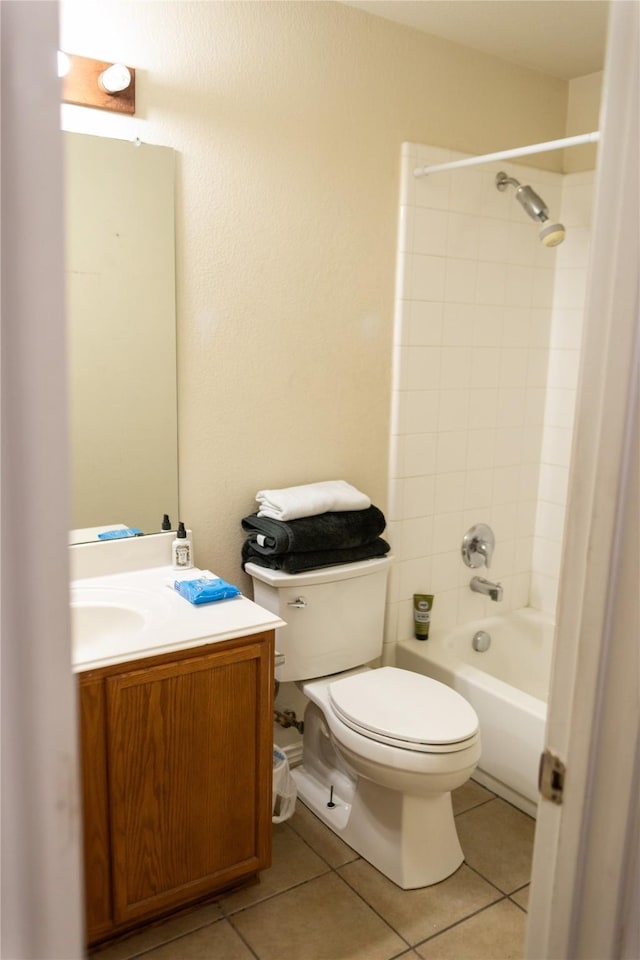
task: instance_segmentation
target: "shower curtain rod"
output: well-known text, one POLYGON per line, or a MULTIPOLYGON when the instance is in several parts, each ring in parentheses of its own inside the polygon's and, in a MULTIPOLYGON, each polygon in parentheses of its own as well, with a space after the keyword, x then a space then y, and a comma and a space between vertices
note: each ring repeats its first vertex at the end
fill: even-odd
POLYGON ((414 171, 414 177, 426 176, 432 173, 501 160, 533 154, 547 152, 555 150, 599 141, 600 137, 599 130, 589 133, 570 137, 497 152, 493 153, 430 166, 417 167, 414 171))

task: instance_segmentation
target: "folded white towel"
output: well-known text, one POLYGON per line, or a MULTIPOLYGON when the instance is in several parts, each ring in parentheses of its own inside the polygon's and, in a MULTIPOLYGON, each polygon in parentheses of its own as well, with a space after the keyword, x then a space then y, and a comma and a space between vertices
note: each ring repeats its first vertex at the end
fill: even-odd
POLYGON ((332 480, 273 490, 262 490, 257 493, 255 498, 259 505, 258 516, 284 521, 313 516, 326 512, 337 512, 366 509, 371 506, 371 499, 344 480, 332 480))

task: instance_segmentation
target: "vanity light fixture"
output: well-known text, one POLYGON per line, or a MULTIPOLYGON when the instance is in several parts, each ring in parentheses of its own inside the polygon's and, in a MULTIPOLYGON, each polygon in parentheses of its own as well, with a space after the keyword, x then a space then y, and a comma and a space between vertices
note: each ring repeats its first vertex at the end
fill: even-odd
POLYGON ((131 83, 131 71, 124 64, 116 63, 109 67, 101 73, 98 79, 99 86, 105 91, 110 94, 120 93, 128 89, 131 83))
POLYGON ((59 64, 68 60, 68 69, 63 73, 59 65, 59 74, 62 78, 62 102, 82 106, 86 106, 128 114, 135 114, 135 69, 120 63, 111 63, 63 53, 59 54, 59 64))

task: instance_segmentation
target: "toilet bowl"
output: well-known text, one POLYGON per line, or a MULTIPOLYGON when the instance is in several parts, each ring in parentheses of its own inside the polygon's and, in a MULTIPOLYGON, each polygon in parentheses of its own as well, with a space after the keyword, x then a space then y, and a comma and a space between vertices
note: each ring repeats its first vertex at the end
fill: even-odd
POLYGON ((381 651, 388 557, 296 575, 248 564, 245 569, 253 577, 255 601, 277 613, 288 625, 278 630, 277 645, 286 662, 278 671, 280 681, 295 681, 309 701, 305 711, 301 764, 291 768, 300 799, 342 839, 402 889, 434 885, 454 872, 464 859, 456 831, 450 793, 471 777, 481 753, 478 718, 473 709, 456 691, 428 677, 393 667, 372 668, 368 665, 381 651))
POLYGON ((480 738, 476 714, 465 700, 445 685, 408 671, 384 667, 305 683, 302 689, 311 702, 306 711, 302 765, 292 770, 300 797, 320 819, 381 872, 404 890, 438 883, 456 870, 464 859, 455 828, 450 793, 469 779, 480 758, 480 738), (375 729, 370 729, 370 717, 376 717, 375 729))

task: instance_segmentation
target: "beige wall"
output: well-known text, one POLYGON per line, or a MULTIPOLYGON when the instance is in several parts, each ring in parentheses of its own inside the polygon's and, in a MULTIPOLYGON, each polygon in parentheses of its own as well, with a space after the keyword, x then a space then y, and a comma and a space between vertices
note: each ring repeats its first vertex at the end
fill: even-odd
MULTIPOLYGON (((177 201, 177 292, 181 516, 193 530, 197 562, 247 587, 239 568, 240 518, 253 510, 256 489, 342 476, 364 489, 386 511, 394 285, 401 142, 411 140, 478 153, 564 136, 569 85, 331 2, 91 2, 61 3, 61 46, 70 52, 123 61, 137 68, 138 116, 129 119, 71 106, 63 110, 64 128, 166 144, 178 150, 177 201)), ((560 152, 540 158, 540 166, 560 170, 560 152)))
MULTIPOLYGON (((566 136, 572 136, 598 130, 600 122, 600 105, 603 76, 602 71, 570 80, 567 113, 566 136)), ((572 173, 593 170, 596 164, 597 145, 586 145, 565 150, 563 160, 565 172, 572 173)))

